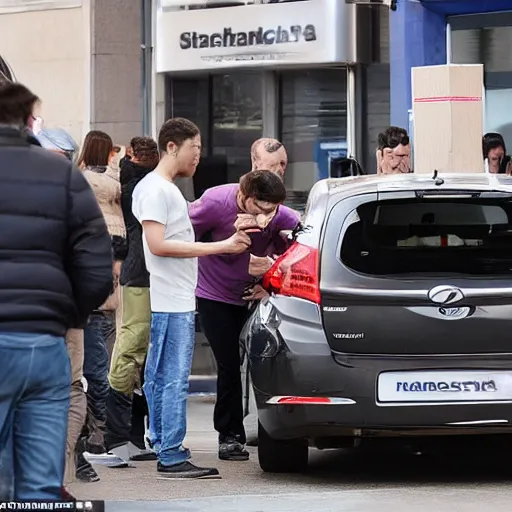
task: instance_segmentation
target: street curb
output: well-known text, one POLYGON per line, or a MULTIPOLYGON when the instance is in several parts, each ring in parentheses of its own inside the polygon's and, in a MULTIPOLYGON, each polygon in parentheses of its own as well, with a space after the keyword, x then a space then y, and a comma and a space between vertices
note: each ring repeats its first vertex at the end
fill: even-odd
POLYGON ((210 395, 216 395, 216 381, 217 379, 215 375, 191 375, 189 378, 189 389, 188 394, 191 395, 205 394, 210 395))

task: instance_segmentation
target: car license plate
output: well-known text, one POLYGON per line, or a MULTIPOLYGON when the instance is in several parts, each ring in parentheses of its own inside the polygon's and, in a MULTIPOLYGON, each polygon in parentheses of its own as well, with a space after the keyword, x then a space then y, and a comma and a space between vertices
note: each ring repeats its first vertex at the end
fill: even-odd
POLYGON ((471 402, 487 402, 512 401, 512 371, 419 371, 417 372, 386 372, 379 375, 378 380, 378 402, 385 403, 415 403, 426 402, 430 403, 471 402))

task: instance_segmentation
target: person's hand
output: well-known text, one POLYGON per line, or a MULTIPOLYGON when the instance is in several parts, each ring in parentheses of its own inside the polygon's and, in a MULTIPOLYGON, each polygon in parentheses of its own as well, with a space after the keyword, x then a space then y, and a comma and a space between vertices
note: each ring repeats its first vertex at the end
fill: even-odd
POLYGON ((400 145, 393 149, 387 148, 377 151, 378 174, 397 174, 408 173, 411 171, 410 150, 410 145, 405 146, 400 145))
POLYGON ((234 224, 236 231, 255 232, 259 232, 260 228, 258 224, 257 216, 250 214, 238 214, 236 220, 234 224))
POLYGON ((394 156, 392 148, 385 148, 381 150, 378 150, 377 154, 378 164, 378 174, 394 174, 394 156))
POLYGON ((403 156, 400 161, 398 165, 398 172, 403 173, 410 173, 411 169, 410 156, 403 156))
POLYGON ((258 257, 251 254, 250 257, 249 268, 248 273, 253 277, 261 277, 270 269, 274 262, 274 259, 268 256, 262 257, 258 257))
POLYGON ((114 278, 118 279, 120 276, 122 265, 122 261, 114 261, 113 266, 113 272, 114 278))
POLYGON ((260 300, 268 296, 270 294, 263 289, 261 285, 256 285, 251 289, 244 295, 243 299, 247 301, 251 301, 260 300))
POLYGON ((229 238, 223 242, 224 246, 224 252, 228 254, 239 254, 245 252, 249 248, 251 244, 251 240, 249 236, 243 231, 237 231, 229 238))

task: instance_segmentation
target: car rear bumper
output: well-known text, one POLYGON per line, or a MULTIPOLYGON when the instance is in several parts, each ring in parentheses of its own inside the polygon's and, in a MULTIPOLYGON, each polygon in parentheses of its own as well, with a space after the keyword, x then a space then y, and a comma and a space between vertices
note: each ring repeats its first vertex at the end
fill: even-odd
POLYGON ((251 359, 251 373, 257 401, 259 418, 263 426, 273 438, 298 438, 458 434, 495 433, 512 432, 512 401, 488 402, 382 403, 378 401, 377 382, 380 373, 392 371, 450 370, 454 371, 493 370, 512 370, 512 356, 502 356, 461 358, 431 357, 409 357, 403 358, 334 356, 330 354, 293 353, 288 346, 273 358, 251 359), (324 404, 279 403, 279 397, 322 397, 332 399, 324 404))
MULTIPOLYGON (((507 431, 512 425, 512 354, 466 355, 406 355, 402 356, 333 354, 325 337, 318 306, 310 302, 284 297, 273 297, 268 301, 262 301, 249 320, 242 335, 250 360, 250 371, 261 423, 267 432, 275 438, 303 438, 378 435, 396 435, 426 431, 432 433, 468 432, 473 433, 485 431, 494 432, 507 431), (509 371, 511 385, 506 388, 510 400, 497 403, 464 403, 464 393, 455 393, 458 403, 379 403, 378 379, 383 372, 410 372, 432 371, 466 372, 485 371, 509 371), (335 404, 313 405, 278 404, 274 398, 283 396, 296 397, 329 397, 338 399, 335 404)), ((446 394, 434 393, 435 398, 442 395, 444 400, 446 394)), ((496 392, 492 398, 505 395, 496 392)), ((429 394, 422 394, 422 401, 429 394)), ((415 336, 411 333, 411 344, 415 336)), ((388 399, 381 395, 381 400, 388 399)))

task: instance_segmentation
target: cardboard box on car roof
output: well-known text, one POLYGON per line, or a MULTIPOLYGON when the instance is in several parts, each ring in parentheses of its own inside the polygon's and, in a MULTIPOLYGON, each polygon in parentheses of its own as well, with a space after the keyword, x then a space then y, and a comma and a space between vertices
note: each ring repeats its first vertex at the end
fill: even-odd
POLYGON ((483 119, 483 65, 443 65, 437 66, 416 67, 412 69, 412 96, 414 127, 414 173, 431 173, 435 170, 442 172, 484 172, 484 165, 482 153, 483 119))

